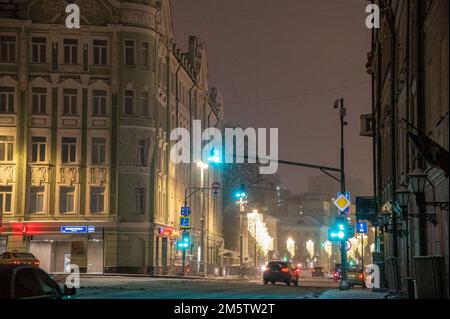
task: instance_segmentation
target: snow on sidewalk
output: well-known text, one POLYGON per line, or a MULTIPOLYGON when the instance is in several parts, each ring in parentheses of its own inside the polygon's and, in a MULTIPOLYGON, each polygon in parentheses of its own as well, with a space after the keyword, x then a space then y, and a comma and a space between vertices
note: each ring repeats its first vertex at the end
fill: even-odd
POLYGON ((343 291, 336 289, 332 290, 328 290, 323 293, 318 299, 386 299, 389 293, 381 292, 375 292, 368 290, 345 290, 343 291))

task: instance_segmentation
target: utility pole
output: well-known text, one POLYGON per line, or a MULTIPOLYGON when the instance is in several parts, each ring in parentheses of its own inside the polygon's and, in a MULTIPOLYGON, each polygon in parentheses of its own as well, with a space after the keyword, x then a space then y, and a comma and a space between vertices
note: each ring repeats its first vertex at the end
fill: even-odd
MULTIPOLYGON (((342 98, 335 101, 334 107, 335 109, 339 108, 340 112, 340 120, 341 142, 341 146, 340 153, 341 157, 340 174, 340 183, 341 193, 344 194, 346 190, 345 185, 345 161, 344 138, 344 126, 348 124, 345 122, 346 110, 344 106, 344 99, 342 98)), ((341 282, 339 288, 341 290, 346 290, 350 289, 347 279, 347 258, 346 243, 346 239, 341 242, 341 261, 342 275, 341 282)), ((346 213, 340 213, 344 215, 346 213)))

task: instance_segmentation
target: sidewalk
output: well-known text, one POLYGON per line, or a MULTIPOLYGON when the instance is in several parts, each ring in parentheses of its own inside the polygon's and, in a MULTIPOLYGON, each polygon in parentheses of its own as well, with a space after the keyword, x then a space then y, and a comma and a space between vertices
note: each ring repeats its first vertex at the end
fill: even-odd
POLYGON ((374 292, 370 290, 342 290, 335 289, 331 290, 327 290, 317 299, 388 299, 390 295, 386 292, 374 292))

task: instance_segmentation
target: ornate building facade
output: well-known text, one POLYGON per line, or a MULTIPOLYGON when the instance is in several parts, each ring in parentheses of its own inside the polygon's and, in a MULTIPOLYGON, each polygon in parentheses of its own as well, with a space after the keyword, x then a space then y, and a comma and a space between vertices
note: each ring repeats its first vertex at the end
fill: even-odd
MULTIPOLYGON (((106 0, 94 1, 74 1, 80 6, 81 28, 66 28, 65 0, 25 0, 3 5, 0 22, 0 208, 2 215, 0 250, 29 250, 41 260, 41 268, 53 272, 65 272, 70 264, 77 264, 84 272, 175 273, 182 264, 175 243, 180 234, 179 213, 187 187, 206 186, 221 179, 220 172, 215 166, 200 170, 195 164, 173 164, 170 159, 170 131, 178 126, 192 130, 192 121, 199 118, 203 125, 220 126, 223 118, 223 103, 217 90, 208 86, 206 45, 195 37, 190 37, 188 51, 184 53, 174 44, 169 0, 127 1, 106 0)), ((220 265, 220 249, 222 245, 221 200, 206 191, 200 191, 189 199, 192 212, 192 248, 187 255, 191 272, 211 269, 202 265, 220 265)))
MULTIPOLYGON (((448 277, 449 253, 449 217, 448 212, 449 190, 449 178, 445 171, 445 166, 434 165, 426 160, 427 154, 421 151, 408 136, 409 132, 426 136, 448 153, 449 145, 449 113, 448 78, 449 40, 448 17, 449 2, 444 0, 422 1, 402 1, 373 1, 382 8, 381 28, 373 31, 372 50, 369 56, 368 73, 372 75, 373 83, 373 108, 371 132, 368 136, 372 136, 374 140, 374 175, 375 193, 378 203, 379 212, 390 216, 390 223, 379 228, 381 235, 377 250, 383 252, 386 262, 386 285, 392 290, 408 290, 408 278, 416 278, 418 291, 432 289, 432 277, 424 277, 441 271, 448 277), (403 210, 399 209, 401 190, 413 190, 412 177, 419 169, 426 178, 424 191, 411 194, 403 210), (423 268, 422 261, 431 256, 439 256, 447 267, 431 270, 431 264, 423 268)), ((444 284, 443 291, 448 290, 448 281, 435 280, 444 284)))

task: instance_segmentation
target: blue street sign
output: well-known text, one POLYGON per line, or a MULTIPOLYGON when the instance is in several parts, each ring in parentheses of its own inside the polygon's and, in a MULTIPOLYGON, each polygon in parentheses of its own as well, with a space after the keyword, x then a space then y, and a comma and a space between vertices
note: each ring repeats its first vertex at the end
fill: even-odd
POLYGON ((181 215, 184 216, 189 216, 191 213, 190 208, 188 207, 181 207, 181 215))
POLYGON ((181 215, 180 220, 180 229, 190 229, 191 227, 191 222, 190 217, 182 217, 181 215))
POLYGON ((95 226, 61 226, 60 232, 63 233, 91 233, 95 232, 95 226))
POLYGON ((61 233, 87 233, 87 226, 62 226, 61 229, 61 233))
POLYGON ((366 222, 357 222, 357 233, 362 233, 364 234, 368 232, 368 223, 366 222))

